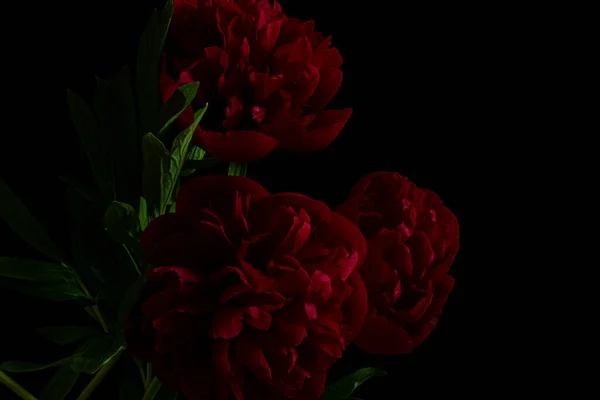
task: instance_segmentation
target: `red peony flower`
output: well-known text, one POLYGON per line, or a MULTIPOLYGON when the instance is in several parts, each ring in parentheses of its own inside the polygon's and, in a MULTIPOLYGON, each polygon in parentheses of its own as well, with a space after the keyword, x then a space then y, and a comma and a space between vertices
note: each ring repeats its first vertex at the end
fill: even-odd
POLYGON ((388 172, 378 172, 362 178, 353 188, 348 200, 336 210, 358 226, 368 241, 368 256, 360 272, 367 289, 369 300, 369 310, 365 324, 355 343, 365 351, 377 354, 407 354, 424 341, 437 324, 438 318, 454 284, 454 279, 447 274, 459 248, 459 226, 455 216, 432 191, 418 188, 406 178, 396 173, 388 172))
POLYGON ((182 185, 177 200, 175 213, 161 216, 152 221, 142 235, 142 248, 153 268, 148 274, 148 283, 140 304, 128 318, 126 332, 129 349, 136 357, 152 363, 155 374, 168 389, 181 391, 190 399, 229 399, 231 395, 238 400, 318 399, 324 389, 326 370, 341 356, 344 349, 359 332, 367 311, 366 291, 357 270, 366 256, 366 241, 356 226, 332 211, 324 204, 299 194, 287 193, 271 195, 255 181, 239 177, 201 177, 182 185))
POLYGON ((330 47, 331 39, 314 30, 314 21, 303 22, 285 15, 276 0, 272 7, 268 0, 175 0, 170 36, 171 45, 165 56, 161 76, 161 91, 164 102, 183 84, 199 81, 200 85, 196 99, 178 120, 182 129, 193 123, 193 108, 203 107, 208 101, 209 107, 197 131, 193 142, 215 157, 234 162, 249 162, 263 157, 278 147, 300 151, 313 151, 325 148, 335 139, 351 115, 352 109, 334 110, 323 110, 340 88, 342 80, 342 58, 338 50, 330 47))

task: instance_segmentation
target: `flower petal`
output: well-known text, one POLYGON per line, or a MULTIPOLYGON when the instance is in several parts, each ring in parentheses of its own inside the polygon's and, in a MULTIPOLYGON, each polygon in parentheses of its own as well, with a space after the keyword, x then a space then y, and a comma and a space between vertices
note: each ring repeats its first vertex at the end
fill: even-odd
POLYGON ((367 319, 360 333, 356 338, 354 342, 357 346, 368 353, 373 354, 389 355, 408 354, 413 350, 414 346, 412 339, 406 330, 383 316, 376 316, 370 319, 367 319))
POLYGON ((263 133, 258 131, 248 130, 231 130, 224 134, 217 132, 201 130, 197 130, 199 145, 213 156, 224 161, 245 163, 257 160, 264 157, 273 151, 279 144, 278 140, 263 133))

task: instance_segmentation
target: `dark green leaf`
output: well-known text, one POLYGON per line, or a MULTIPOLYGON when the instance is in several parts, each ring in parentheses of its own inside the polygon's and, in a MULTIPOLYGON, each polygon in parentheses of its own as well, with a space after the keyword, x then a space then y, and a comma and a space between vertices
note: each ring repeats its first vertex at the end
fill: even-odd
POLYGON ((168 0, 164 8, 161 12, 154 10, 146 27, 141 37, 138 49, 137 66, 137 91, 140 108, 143 132, 157 132, 158 126, 157 118, 159 106, 159 62, 162 49, 171 20, 173 9, 173 0, 168 0))
POLYGON ((207 110, 208 104, 204 108, 195 112, 194 116, 195 118, 193 124, 181 132, 175 139, 171 149, 170 158, 170 165, 167 179, 163 180, 169 184, 163 187, 164 192, 163 197, 167 202, 162 203, 161 214, 165 212, 167 208, 169 200, 173 198, 176 194, 182 169, 187 156, 188 151, 192 138, 197 126, 207 110))
POLYGON ((92 189, 87 187, 82 183, 71 177, 59 176, 60 181, 61 180, 80 195, 86 200, 91 203, 98 203, 102 200, 99 199, 97 194, 92 189))
POLYGON ((179 393, 169 391, 163 387, 162 386, 155 398, 155 400, 175 400, 179 397, 179 393))
POLYGON ((113 201, 109 206, 104 217, 104 226, 111 237, 119 243, 134 247, 138 244, 140 232, 140 224, 138 212, 128 204, 116 201, 113 201))
POLYGON ((120 400, 135 400, 142 399, 144 395, 144 391, 142 385, 140 385, 138 379, 133 380, 127 379, 122 379, 119 391, 120 396, 120 400))
POLYGON ((140 197, 139 214, 140 227, 142 231, 145 229, 149 221, 148 220, 148 215, 146 199, 144 197, 140 197))
POLYGON ((113 197, 112 180, 111 182, 112 170, 112 162, 106 158, 106 144, 103 139, 98 122, 92 112, 81 97, 73 92, 67 91, 67 99, 71 114, 72 119, 90 163, 93 174, 99 188, 104 197, 108 199, 113 197))
POLYGON ((356 388, 372 377, 386 375, 386 372, 380 369, 372 368, 364 368, 357 371, 328 386, 319 400, 340 400, 348 398, 353 393, 356 388))
POLYGON ((247 164, 231 163, 229 164, 228 175, 231 176, 240 176, 245 177, 246 175, 247 168, 247 164))
POLYGON ((97 330, 89 327, 71 326, 50 326, 48 327, 39 328, 38 331, 41 335, 60 345, 64 345, 69 344, 98 333, 97 330))
POLYGON ((151 133, 147 133, 143 138, 142 143, 144 167, 143 176, 143 191, 147 204, 149 217, 155 217, 166 200, 164 196, 165 192, 165 186, 170 184, 169 172, 170 158, 170 154, 161 141, 151 133))
POLYGON ((0 364, 0 369, 9 372, 19 373, 22 372, 31 372, 38 371, 59 366, 64 364, 70 361, 70 356, 66 358, 52 363, 46 364, 41 364, 28 362, 12 361, 7 361, 0 364))
POLYGON ((53 241, 49 238, 35 218, 31 215, 20 201, 5 183, 1 176, 0 179, 0 217, 5 220, 10 228, 22 239, 35 249, 49 257, 57 261, 64 261, 60 251, 53 241))
POLYGON ((119 307, 118 315, 117 319, 118 325, 122 327, 127 316, 130 312, 133 307, 138 300, 144 283, 144 278, 145 277, 141 276, 137 279, 136 279, 126 292, 119 307))
POLYGON ((191 146, 188 151, 187 155, 186 160, 202 160, 205 158, 206 152, 205 150, 197 146, 191 146))
POLYGON ((0 257, 0 276, 16 279, 34 281, 39 281, 50 282, 71 280, 75 278, 73 272, 62 264, 31 260, 27 260, 5 257, 0 257))
POLYGON ((39 400, 63 400, 70 392, 80 376, 80 373, 73 370, 68 363, 61 366, 61 367, 55 374, 43 390, 39 400))
POLYGON ((76 281, 67 281, 63 282, 33 283, 18 283, 10 285, 11 289, 21 292, 25 294, 45 300, 53 301, 57 302, 73 300, 79 301, 83 305, 87 305, 93 302, 82 292, 82 291, 76 281))
POLYGON ((121 342, 115 335, 107 334, 103 334, 90 338, 73 356, 72 367, 75 371, 90 374, 94 374, 114 356, 121 350, 121 342))
POLYGON ((199 86, 199 82, 195 82, 183 85, 179 87, 166 103, 163 104, 159 112, 159 136, 167 129, 191 103, 195 97, 199 86))
POLYGON ((109 144, 107 151, 103 154, 105 163, 111 165, 114 176, 113 180, 117 198, 136 207, 140 189, 140 181, 139 177, 141 168, 140 141, 136 119, 136 108, 130 81, 130 74, 128 66, 124 66, 105 84, 100 85, 97 102, 99 110, 101 135, 109 144))

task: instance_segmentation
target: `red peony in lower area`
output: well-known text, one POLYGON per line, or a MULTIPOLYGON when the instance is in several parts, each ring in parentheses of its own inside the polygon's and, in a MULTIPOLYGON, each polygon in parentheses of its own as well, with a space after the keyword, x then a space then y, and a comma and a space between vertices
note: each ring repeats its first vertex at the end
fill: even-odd
POLYGON ((127 346, 135 357, 153 363, 153 371, 167 388, 181 391, 191 400, 220 399, 255 400, 318 399, 324 388, 326 372, 360 331, 367 311, 366 292, 358 271, 366 255, 366 241, 356 226, 321 203, 299 194, 287 193, 272 195, 256 182, 242 177, 204 177, 195 179, 183 185, 177 198, 176 213, 161 216, 151 222, 141 236, 143 251, 154 268, 148 272, 148 283, 140 303, 129 316, 126 326, 127 346))
POLYGON ((439 316, 454 285, 454 279, 447 274, 459 248, 459 226, 455 216, 432 191, 418 188, 406 178, 394 172, 379 172, 364 177, 354 186, 347 201, 336 210, 357 225, 368 240, 368 256, 360 271, 368 292, 369 302, 369 312, 363 328, 355 343, 365 351, 377 354, 401 354, 408 353, 425 340, 437 324, 439 316))
POLYGON ((161 74, 161 90, 164 102, 183 84, 199 81, 200 85, 196 99, 177 121, 182 129, 193 123, 193 110, 209 103, 208 111, 197 130, 194 143, 215 157, 232 162, 249 162, 263 157, 278 147, 300 151, 313 151, 325 148, 335 139, 351 116, 352 109, 324 110, 341 86, 343 73, 340 69, 342 58, 338 50, 331 46, 331 39, 314 30, 314 21, 303 22, 285 15, 276 0, 272 7, 268 0, 175 0, 170 36, 161 74))

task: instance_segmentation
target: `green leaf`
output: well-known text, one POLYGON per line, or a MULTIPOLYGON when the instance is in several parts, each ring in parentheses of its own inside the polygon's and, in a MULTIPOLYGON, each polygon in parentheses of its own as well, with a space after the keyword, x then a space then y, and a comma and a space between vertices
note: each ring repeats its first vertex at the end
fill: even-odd
POLYGON ((59 179, 65 183, 69 187, 90 203, 98 203, 102 200, 99 199, 97 194, 91 189, 87 187, 82 183, 76 180, 75 178, 63 176, 59 176, 59 179))
POLYGON ((351 374, 328 386, 319 400, 340 400, 348 398, 353 393, 356 388, 372 377, 386 375, 386 372, 380 369, 372 368, 364 368, 358 370, 351 374))
POLYGON ((68 363, 61 366, 61 367, 55 374, 43 390, 39 400, 63 400, 70 392, 80 376, 80 373, 73 370, 68 363))
POLYGON ((247 168, 247 164, 231 163, 229 164, 228 175, 231 176, 240 176, 245 177, 246 175, 247 168))
POLYGON ((109 334, 103 334, 90 338, 73 356, 72 367, 75 371, 88 374, 94 374, 114 356, 121 350, 121 342, 115 335, 109 334))
POLYGON ((141 399, 144 395, 143 387, 139 383, 138 379, 133 380, 127 379, 123 379, 119 388, 120 400, 132 400, 141 399))
POLYGON ((206 154, 205 150, 197 146, 192 146, 188 151, 188 156, 187 154, 186 160, 203 160, 206 154))
POLYGON ((31 372, 38 371, 59 366, 69 362, 71 358, 67 356, 67 358, 59 360, 55 362, 47 364, 41 364, 29 362, 11 361, 7 361, 0 364, 0 369, 9 372, 19 373, 22 372, 31 372))
POLYGON ((53 241, 49 238, 35 218, 31 215, 20 201, 5 183, 1 176, 0 179, 0 218, 4 219, 12 230, 22 239, 41 253, 57 261, 64 261, 60 251, 53 241))
POLYGON ((114 196, 113 187, 111 179, 112 173, 112 162, 106 159, 106 144, 103 139, 98 122, 92 112, 81 97, 73 92, 67 90, 67 100, 71 114, 72 119, 84 149, 86 153, 95 179, 100 191, 105 198, 109 199, 114 196))
POLYGON ((168 391, 168 390, 164 388, 164 385, 159 391, 155 398, 155 400, 175 400, 179 397, 179 393, 175 392, 168 391))
POLYGON ((126 318, 135 304, 138 300, 143 286, 145 281, 143 276, 138 277, 126 292, 119 307, 118 315, 117 320, 119 326, 123 326, 126 318))
POLYGON ((140 109, 143 132, 156 132, 159 128, 157 118, 159 106, 159 66, 160 56, 169 27, 173 11, 173 0, 168 0, 162 11, 154 10, 144 31, 141 37, 138 49, 137 64, 137 92, 140 109))
POLYGON ((111 237, 119 243, 134 247, 138 245, 140 232, 140 224, 138 212, 128 204, 116 201, 113 201, 109 206, 104 217, 104 226, 111 237))
POLYGON ((164 196, 165 191, 164 187, 169 184, 169 176, 170 154, 162 142, 151 133, 147 133, 143 138, 142 143, 144 171, 142 179, 143 191, 148 207, 148 214, 150 218, 156 216, 162 205, 166 200, 164 196))
POLYGON ((140 224, 140 229, 143 231, 146 227, 149 221, 148 222, 148 217, 147 204, 146 200, 144 197, 140 197, 139 214, 138 213, 140 224))
POLYGON ((100 117, 100 128, 102 136, 109 146, 103 155, 105 164, 110 164, 113 175, 114 188, 118 199, 133 205, 137 208, 137 199, 140 193, 140 174, 141 166, 140 139, 136 119, 136 107, 130 80, 130 72, 128 67, 124 66, 105 84, 100 85, 97 97, 97 106, 100 117))
POLYGON ((82 291, 76 281, 67 281, 65 282, 34 283, 20 284, 12 284, 10 288, 25 294, 45 300, 59 302, 64 301, 75 300, 79 301, 83 305, 94 304, 82 291))
POLYGON ((196 128, 207 110, 208 104, 206 104, 204 108, 196 111, 194 116, 195 118, 193 124, 181 132, 175 139, 171 149, 170 158, 170 163, 168 177, 165 181, 169 183, 163 189, 165 190, 163 197, 167 202, 162 203, 161 214, 162 214, 167 210, 168 203, 176 194, 179 183, 179 180, 192 138, 196 128))
POLYGON ((166 103, 163 104, 159 112, 159 119, 158 126, 161 130, 157 133, 160 137, 163 133, 191 103, 196 96, 199 86, 199 82, 194 82, 179 87, 166 103))
POLYGON ((38 331, 41 335, 60 345, 64 345, 69 344, 98 333, 97 330, 89 327, 71 326, 50 326, 48 327, 39 328, 38 331))
POLYGON ((0 257, 0 276, 16 279, 32 281, 38 281, 51 282, 67 280, 71 280, 76 278, 72 271, 64 266, 64 264, 31 260, 27 260, 5 257, 0 257))

